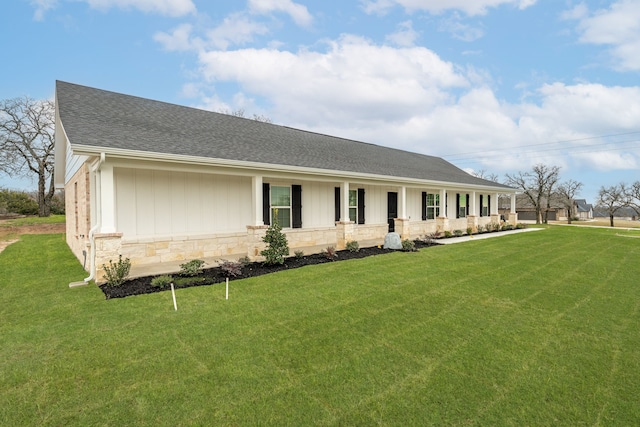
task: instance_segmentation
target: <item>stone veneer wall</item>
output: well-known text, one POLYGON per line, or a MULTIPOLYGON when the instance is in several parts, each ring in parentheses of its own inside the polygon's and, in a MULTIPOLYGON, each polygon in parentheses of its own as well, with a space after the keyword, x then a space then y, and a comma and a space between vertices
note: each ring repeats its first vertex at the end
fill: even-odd
MULTIPOLYGON (((99 283, 103 281, 104 271, 102 267, 111 260, 116 262, 120 255, 131 260, 132 265, 142 265, 207 258, 239 258, 245 256, 252 260, 261 260, 260 252, 267 246, 262 241, 268 226, 248 226, 246 232, 242 232, 204 236, 176 236, 168 238, 156 238, 129 240, 123 239, 122 233, 104 233, 95 235, 96 247, 96 276, 99 283)), ((284 229, 292 255, 296 249, 323 248, 333 245, 337 249, 344 249, 347 241, 357 241, 361 243, 383 242, 388 229, 388 224, 369 224, 339 223, 334 227, 311 229, 284 229)), ((436 221, 408 221, 398 222, 408 235, 403 235, 402 239, 415 239, 437 231, 442 231, 443 227, 451 231, 459 229, 465 232, 470 222, 479 226, 498 221, 500 216, 493 215, 489 217, 472 217, 457 219, 440 218, 436 221)))
POLYGON ((81 168, 76 172, 69 182, 65 185, 66 241, 72 252, 78 259, 81 263, 85 261, 83 251, 89 251, 90 210, 90 180, 87 165, 83 164, 81 168))

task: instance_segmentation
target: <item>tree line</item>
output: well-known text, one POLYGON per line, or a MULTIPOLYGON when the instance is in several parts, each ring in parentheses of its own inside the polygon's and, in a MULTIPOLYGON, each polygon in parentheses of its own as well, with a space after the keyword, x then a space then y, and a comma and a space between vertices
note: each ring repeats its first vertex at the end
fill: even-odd
MULTIPOLYGON (((560 167, 537 164, 528 171, 522 171, 512 174, 506 174, 503 183, 521 190, 529 206, 536 210, 536 224, 547 223, 547 215, 553 199, 569 212, 568 223, 572 222, 572 213, 576 198, 583 187, 582 183, 571 179, 564 181, 560 181, 560 167)), ((614 228, 614 218, 619 211, 625 208, 631 208, 640 216, 640 180, 632 184, 620 183, 609 187, 601 186, 595 203, 596 209, 607 212, 610 222, 610 226, 614 228)), ((497 175, 481 171, 475 175, 499 183, 497 175)))

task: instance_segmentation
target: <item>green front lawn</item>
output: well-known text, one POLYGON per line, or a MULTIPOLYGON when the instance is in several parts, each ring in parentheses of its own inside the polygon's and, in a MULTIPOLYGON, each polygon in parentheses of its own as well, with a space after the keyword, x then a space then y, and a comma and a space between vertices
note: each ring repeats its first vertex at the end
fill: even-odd
POLYGON ((62 235, 27 235, 0 254, 0 425, 276 425, 514 425, 621 425, 640 425, 640 262, 640 239, 616 235, 619 230, 552 227, 544 230, 425 249, 417 253, 396 253, 358 260, 319 265, 230 283, 230 300, 224 300, 224 284, 178 290, 176 313, 169 292, 106 301, 97 286, 68 289, 67 284, 87 276, 67 248, 62 235))

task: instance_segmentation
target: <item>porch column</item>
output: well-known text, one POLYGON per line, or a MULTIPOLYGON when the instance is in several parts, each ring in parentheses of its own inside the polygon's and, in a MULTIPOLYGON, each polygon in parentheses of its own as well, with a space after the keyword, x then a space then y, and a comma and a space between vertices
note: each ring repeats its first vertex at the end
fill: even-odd
POLYGON ((450 229, 448 218, 447 205, 446 201, 447 193, 445 189, 441 189, 439 193, 440 199, 440 215, 437 216, 436 221, 436 228, 438 232, 442 232, 447 231, 450 229))
POLYGON ((496 193, 492 195, 491 203, 489 207, 490 211, 491 221, 491 223, 495 224, 499 224, 500 222, 499 205, 499 193, 496 193))
POLYGON ((100 175, 98 184, 100 187, 99 195, 100 194, 99 206, 101 225, 100 233, 113 233, 116 231, 115 222, 115 204, 114 177, 113 166, 103 163, 100 169, 100 175))
POLYGON ((346 181, 341 183, 340 187, 341 197, 341 205, 340 222, 347 223, 350 221, 349 216, 349 182, 346 181))
POLYGON ((470 211, 468 214, 472 216, 476 216, 478 215, 477 210, 476 196, 476 192, 474 190, 470 195, 471 200, 470 201, 470 205, 469 207, 470 211))
POLYGON ((516 195, 515 193, 511 195, 510 199, 511 203, 511 207, 508 220, 511 225, 516 225, 518 221, 518 216, 516 210, 516 195))
POLYGON ((410 221, 407 215, 406 202, 406 186, 401 186, 398 193, 399 198, 398 203, 398 216, 395 220, 395 230, 400 236, 402 240, 409 239, 411 238, 410 221))
POLYGON ((264 226, 263 217, 262 207, 263 191, 263 176, 252 176, 252 207, 251 226, 264 226))
POLYGON ((447 218, 448 216, 446 200, 446 195, 447 193, 445 189, 441 189, 439 193, 440 195, 440 213, 439 217, 447 218))

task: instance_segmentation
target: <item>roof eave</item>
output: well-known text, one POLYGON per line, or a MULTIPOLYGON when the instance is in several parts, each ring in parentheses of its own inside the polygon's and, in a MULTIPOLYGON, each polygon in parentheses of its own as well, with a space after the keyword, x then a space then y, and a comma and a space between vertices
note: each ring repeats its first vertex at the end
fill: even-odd
POLYGON ((95 156, 103 153, 109 157, 122 159, 170 162, 206 166, 219 166, 268 172, 287 173, 297 173, 321 176, 333 175, 338 179, 345 179, 379 181, 394 181, 404 183, 408 185, 454 187, 461 187, 480 190, 490 190, 502 193, 517 193, 516 189, 510 187, 460 183, 446 181, 428 180, 398 176, 384 175, 297 166, 215 158, 172 154, 168 153, 154 152, 72 144, 73 153, 78 155, 95 156))

